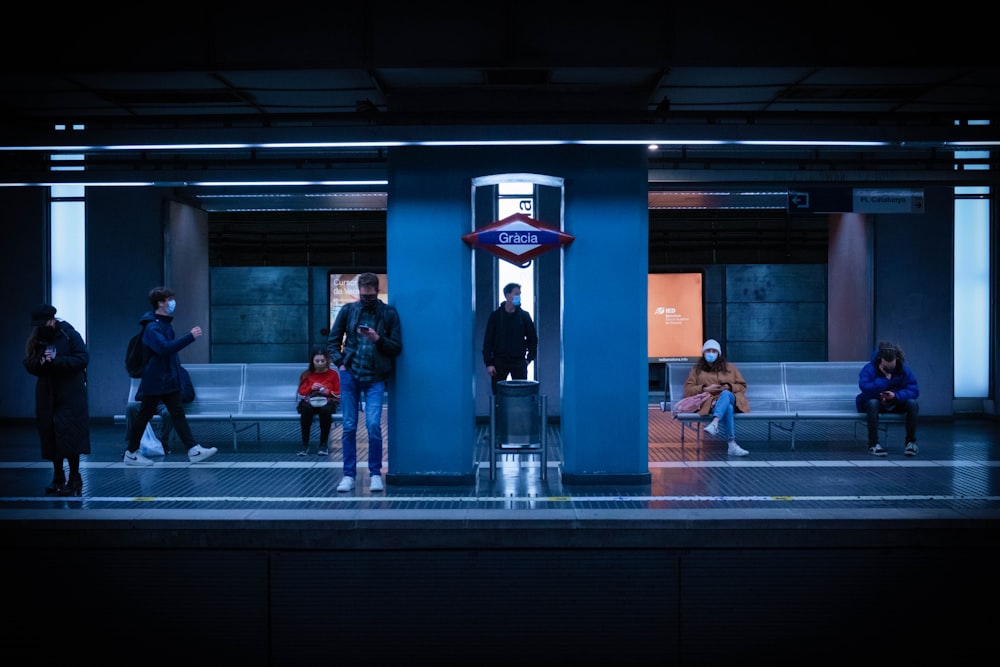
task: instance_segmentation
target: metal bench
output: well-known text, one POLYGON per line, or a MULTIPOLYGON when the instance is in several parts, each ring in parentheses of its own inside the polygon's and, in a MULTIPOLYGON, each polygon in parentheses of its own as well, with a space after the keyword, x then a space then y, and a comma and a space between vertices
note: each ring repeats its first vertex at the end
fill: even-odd
MULTIPOLYGON (((794 415, 788 412, 784 381, 784 371, 781 362, 748 362, 737 364, 748 385, 747 396, 751 403, 751 413, 738 413, 734 416, 741 420, 762 420, 768 422, 768 439, 771 439, 772 427, 790 433, 794 449, 794 415)), ((683 397, 684 385, 691 368, 691 363, 668 363, 668 380, 671 400, 678 400, 683 397)), ((685 444, 687 430, 691 430, 696 438, 696 445, 700 447, 702 436, 702 428, 711 421, 711 417, 693 413, 681 413, 676 416, 681 425, 681 443, 685 444)), ((664 400, 661 404, 661 410, 670 411, 670 402, 664 400)))
MULTIPOLYGON (((184 406, 187 419, 192 422, 222 421, 231 424, 234 451, 238 451, 238 434, 256 427, 256 438, 260 441, 260 423, 267 421, 299 421, 299 416, 295 404, 299 376, 306 366, 302 364, 282 363, 220 363, 216 364, 185 364, 195 389, 195 399, 184 406)), ((126 407, 136 409, 139 404, 134 398, 141 380, 132 378, 126 407)), ((114 423, 129 425, 126 414, 114 416, 114 423)), ((334 421, 341 421, 342 413, 338 411, 333 415, 334 421)))
MULTIPOLYGON (((859 425, 866 428, 867 422, 866 414, 857 412, 855 398, 859 392, 858 383, 859 372, 866 362, 784 362, 787 395, 789 411, 795 413, 798 420, 846 420, 854 422, 856 439, 859 425)), ((879 419, 879 431, 888 440, 889 424, 905 422, 905 415, 897 413, 881 413, 879 419)))
MULTIPOLYGON (((795 427, 798 422, 810 420, 853 421, 857 439, 857 426, 866 426, 866 415, 856 410, 855 397, 858 392, 858 374, 867 361, 853 362, 755 362, 735 363, 747 381, 747 397, 751 405, 751 413, 735 413, 735 420, 764 420, 768 422, 768 440, 772 435, 772 427, 790 433, 791 449, 795 449, 795 427)), ((670 363, 667 370, 670 400, 679 400, 683 395, 684 384, 691 367, 691 363, 670 363)), ((711 416, 696 414, 677 414, 681 427, 681 444, 685 444, 685 432, 690 429, 695 433, 697 444, 700 448, 703 426, 711 421, 711 416)), ((879 430, 888 439, 889 423, 901 423, 906 417, 901 414, 890 413, 880 415, 879 430)), ((670 411, 671 401, 660 402, 661 411, 670 411)))
MULTIPOLYGON (((230 420, 233 427, 234 449, 236 449, 237 434, 255 427, 257 440, 260 441, 260 422, 299 420, 299 415, 295 408, 296 397, 300 375, 305 367, 300 364, 276 363, 249 363, 244 365, 243 395, 238 411, 230 415, 230 420)), ((343 415, 339 410, 333 414, 333 421, 341 421, 343 415)))

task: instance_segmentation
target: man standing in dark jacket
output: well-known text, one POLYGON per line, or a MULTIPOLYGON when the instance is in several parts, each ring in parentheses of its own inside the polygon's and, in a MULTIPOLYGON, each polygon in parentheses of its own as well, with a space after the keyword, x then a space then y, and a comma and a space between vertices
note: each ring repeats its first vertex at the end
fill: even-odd
POLYGON ((383 491, 384 487, 381 476, 383 445, 381 422, 386 381, 394 371, 395 359, 402 351, 401 323, 397 309, 378 300, 379 278, 375 273, 366 272, 359 275, 357 280, 359 300, 345 305, 338 313, 328 337, 327 347, 331 364, 340 371, 342 423, 343 477, 337 488, 337 492, 348 492, 355 488, 357 456, 356 443, 360 397, 365 396, 365 421, 368 437, 369 491, 383 491))
POLYGON ((536 359, 537 351, 537 335, 531 316, 520 308, 521 286, 516 283, 508 283, 503 290, 505 301, 490 315, 485 332, 482 353, 487 372, 491 376, 492 392, 495 396, 497 383, 509 378, 523 380, 527 379, 527 366, 536 359))
POLYGON ((162 402, 170 414, 175 431, 187 449, 188 457, 192 463, 198 463, 206 460, 218 451, 216 447, 205 448, 195 442, 182 405, 182 376, 178 352, 192 343, 203 334, 201 328, 197 325, 181 338, 176 338, 172 323, 176 303, 173 290, 160 286, 152 289, 149 294, 149 302, 154 310, 142 318, 150 320, 144 330, 142 340, 144 347, 144 368, 137 394, 142 396, 139 409, 130 431, 128 448, 123 457, 125 464, 132 466, 148 466, 154 463, 139 451, 141 438, 146 426, 156 412, 158 404, 162 402))

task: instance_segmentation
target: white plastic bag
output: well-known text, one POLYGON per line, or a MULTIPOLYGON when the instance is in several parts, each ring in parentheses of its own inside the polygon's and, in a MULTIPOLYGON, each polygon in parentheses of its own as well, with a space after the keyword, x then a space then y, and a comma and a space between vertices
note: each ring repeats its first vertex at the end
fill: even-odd
POLYGON ((162 443, 157 437, 150 424, 147 423, 145 430, 140 442, 140 452, 145 456, 164 456, 165 452, 162 443))

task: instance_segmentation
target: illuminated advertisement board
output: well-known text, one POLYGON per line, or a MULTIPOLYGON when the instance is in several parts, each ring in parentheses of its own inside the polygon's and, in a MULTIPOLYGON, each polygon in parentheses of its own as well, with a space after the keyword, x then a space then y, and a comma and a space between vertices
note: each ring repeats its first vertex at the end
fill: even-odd
POLYGON ((648 275, 647 325, 648 329, 648 354, 650 363, 661 363, 683 361, 693 361, 699 356, 703 342, 703 274, 699 272, 686 273, 661 273, 648 275))
MULTIPOLYGON (((358 301, 358 289, 357 280, 360 273, 329 273, 329 326, 332 327, 338 313, 345 304, 358 301)), ((376 274, 379 279, 379 298, 383 303, 388 303, 388 283, 386 274, 376 274)))

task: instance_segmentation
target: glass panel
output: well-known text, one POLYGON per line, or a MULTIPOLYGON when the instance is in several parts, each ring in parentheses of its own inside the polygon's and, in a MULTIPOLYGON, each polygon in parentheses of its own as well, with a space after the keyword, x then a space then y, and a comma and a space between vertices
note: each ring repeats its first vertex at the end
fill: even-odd
POLYGON ((51 272, 51 304, 57 308, 57 317, 68 321, 86 341, 86 272, 85 205, 83 201, 55 201, 50 204, 51 218, 50 240, 51 272))
MULTIPOLYGON (((501 259, 496 259, 498 266, 498 296, 497 305, 504 300, 503 287, 512 282, 521 285, 521 307, 531 316, 537 327, 537 313, 534 302, 534 263, 529 261, 528 267, 521 267, 501 259)), ((510 184, 500 183, 498 187, 499 196, 497 201, 498 219, 503 219, 518 212, 531 216, 534 208, 533 183, 514 183, 510 184), (517 194, 528 196, 508 196, 517 194), (510 188, 504 186, 516 186, 510 188)), ((529 380, 536 379, 534 362, 528 365, 527 374, 529 380)))
POLYGON ((990 325, 989 305, 990 301, 990 243, 989 218, 990 200, 983 198, 955 200, 954 221, 954 384, 955 398, 988 398, 990 359, 989 347, 990 325))

